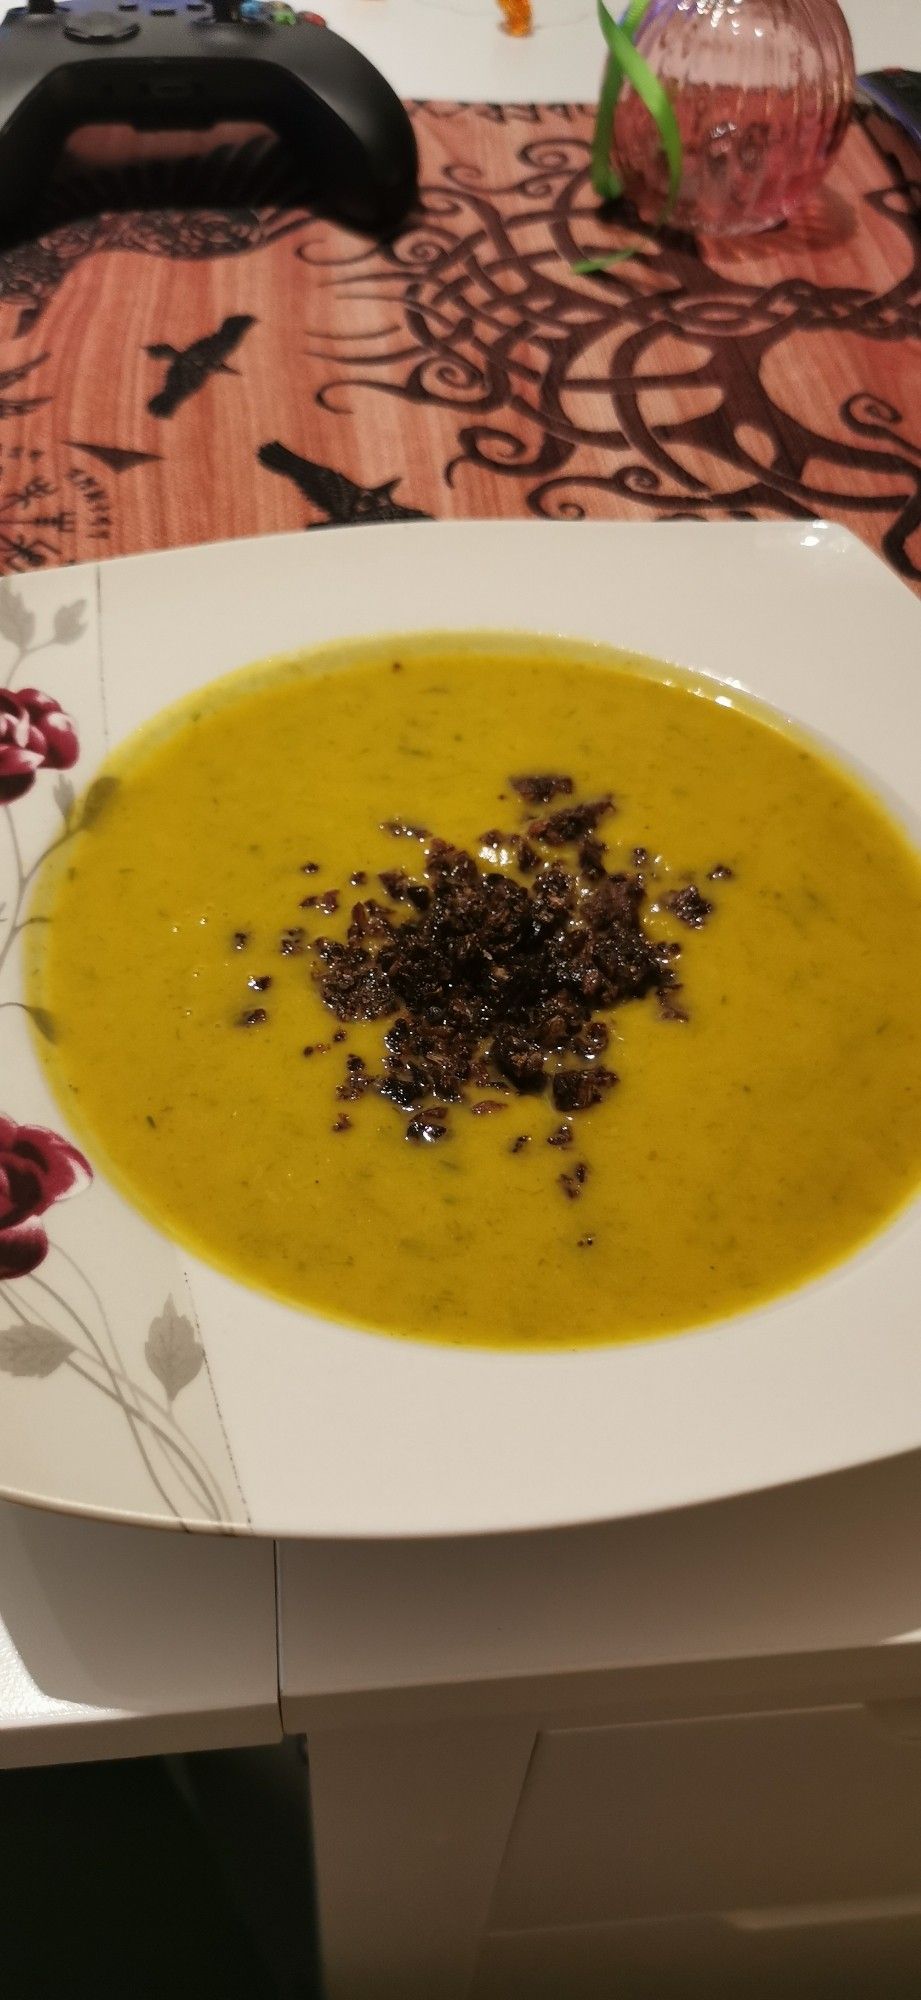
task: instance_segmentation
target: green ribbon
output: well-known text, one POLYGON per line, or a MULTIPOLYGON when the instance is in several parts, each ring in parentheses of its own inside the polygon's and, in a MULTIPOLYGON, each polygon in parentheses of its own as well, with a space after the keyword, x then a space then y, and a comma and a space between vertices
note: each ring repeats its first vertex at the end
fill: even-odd
MULTIPOLYGON (((623 191, 623 183, 610 165, 611 137, 615 110, 625 80, 630 83, 657 127, 668 168, 668 193, 658 222, 663 225, 673 212, 681 184, 683 153, 678 124, 666 90, 635 47, 634 38, 647 13, 651 0, 630 0, 621 22, 615 22, 603 0, 597 0, 599 20, 608 51, 596 119, 591 160, 591 178, 594 191, 603 200, 617 199, 623 191)), ((572 267, 581 275, 608 268, 636 254, 633 250, 619 250, 607 258, 587 260, 572 267)))

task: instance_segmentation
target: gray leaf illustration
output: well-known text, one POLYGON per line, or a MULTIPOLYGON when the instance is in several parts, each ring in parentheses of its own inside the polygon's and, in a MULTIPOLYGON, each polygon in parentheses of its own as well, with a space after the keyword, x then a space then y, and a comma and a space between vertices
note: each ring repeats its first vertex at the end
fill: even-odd
POLYGON ((8 579, 0 581, 0 633, 22 652, 26 651, 31 644, 35 631, 35 615, 28 610, 21 594, 13 589, 8 579))
POLYGON ((64 820, 68 820, 74 804, 75 792, 73 783, 62 773, 56 780, 53 791, 55 802, 64 820))
POLYGON ((53 1015, 42 1006, 20 1003, 24 1012, 28 1015, 37 1031, 50 1044, 55 1044, 57 1040, 57 1028, 53 1015))
POLYGON ((161 1314, 152 1321, 144 1352, 148 1366, 164 1388, 170 1403, 198 1374, 204 1362, 204 1351, 197 1339, 191 1321, 176 1310, 173 1299, 169 1296, 161 1314))
POLYGON ((118 789, 120 783, 114 776, 102 776, 90 786, 85 796, 80 822, 81 829, 88 829, 96 823, 118 789))
POLYGON ((85 629, 84 618, 86 607, 86 600, 79 600, 73 603, 59 607, 53 620, 53 637, 56 642, 62 644, 69 644, 81 637, 85 629))
POLYGON ((36 1324, 25 1322, 0 1331, 0 1370, 16 1377, 46 1377, 56 1371, 73 1351, 73 1344, 52 1329, 36 1324))

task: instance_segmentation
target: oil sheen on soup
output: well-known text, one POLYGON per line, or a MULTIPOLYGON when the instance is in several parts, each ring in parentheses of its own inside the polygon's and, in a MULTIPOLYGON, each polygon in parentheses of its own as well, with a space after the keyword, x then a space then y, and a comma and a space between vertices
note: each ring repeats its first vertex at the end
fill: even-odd
POLYGON ((811 744, 710 684, 624 655, 546 642, 434 638, 272 662, 219 683, 152 724, 110 761, 86 828, 76 828, 39 882, 31 996, 53 1018, 55 1041, 41 1050, 71 1125, 92 1158, 161 1228, 244 1282, 338 1319, 400 1335, 520 1348, 593 1343, 669 1333, 747 1308, 812 1277, 856 1247, 911 1197, 921 1166, 921 867, 906 838, 869 793, 811 744))

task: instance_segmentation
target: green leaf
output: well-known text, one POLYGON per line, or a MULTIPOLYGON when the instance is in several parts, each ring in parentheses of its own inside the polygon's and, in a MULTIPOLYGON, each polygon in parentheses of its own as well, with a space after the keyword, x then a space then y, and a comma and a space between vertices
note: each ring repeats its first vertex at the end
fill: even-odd
MULTIPOLYGON (((625 74, 616 52, 612 47, 605 67, 594 133, 591 161, 591 178, 594 191, 604 200, 618 198, 623 191, 622 181, 609 163, 614 114, 625 74)), ((651 0, 631 0, 621 23, 624 33, 632 40, 647 11, 651 0)), ((607 40, 607 25, 615 26, 602 0, 597 0, 597 9, 602 32, 607 40)))
POLYGON ((622 182, 610 164, 611 137, 614 113, 623 78, 623 73, 613 56, 609 56, 605 68, 595 124, 591 160, 591 181, 594 192, 603 200, 617 199, 623 190, 622 182))
POLYGON ((682 144, 675 114, 665 89, 633 44, 635 36, 647 12, 651 0, 631 0, 621 23, 614 22, 603 0, 598 0, 598 17, 609 52, 600 95, 591 156, 592 189, 603 199, 616 198, 622 191, 622 182, 610 164, 611 135, 616 107, 624 80, 629 81, 656 124, 669 170, 669 193, 659 221, 664 222, 673 210, 680 187, 683 159, 682 144))
POLYGON ((573 264, 571 268, 575 275, 591 275, 602 273, 611 267, 629 260, 639 253, 636 247, 619 249, 603 257, 587 259, 573 264))
POLYGON ((618 56, 625 75, 651 116, 658 130, 669 171, 669 189, 667 199, 659 220, 664 223, 673 210, 680 190, 682 173, 683 153, 681 137, 674 111, 665 88, 633 45, 621 30, 614 28, 618 39, 618 56))

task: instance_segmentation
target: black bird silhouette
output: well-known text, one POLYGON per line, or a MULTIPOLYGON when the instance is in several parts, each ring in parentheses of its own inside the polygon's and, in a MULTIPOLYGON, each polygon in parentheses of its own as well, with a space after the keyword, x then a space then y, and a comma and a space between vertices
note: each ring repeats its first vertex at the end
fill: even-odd
POLYGON ((182 403, 198 392, 213 373, 236 374, 240 371, 229 366, 227 358, 234 351, 255 321, 251 315, 234 315, 226 318, 215 332, 202 337, 182 351, 164 343, 147 346, 145 350, 149 357, 169 362, 163 387, 147 404, 150 414, 164 418, 172 416, 182 403))
POLYGON ((327 515, 327 522, 319 525, 390 522, 431 519, 429 515, 420 510, 404 506, 392 497, 399 482, 399 475, 376 487, 363 487, 341 472, 298 455, 276 440, 262 446, 257 453, 260 463, 268 469, 290 479, 313 505, 327 515))
MULTIPOLYGON (((10 398, 0 395, 0 418, 20 416, 26 415, 51 401, 51 396, 36 397, 10 398)), ((49 359, 49 352, 45 351, 32 359, 21 364, 0 372, 0 392, 5 391, 21 382, 33 371, 49 359)))

